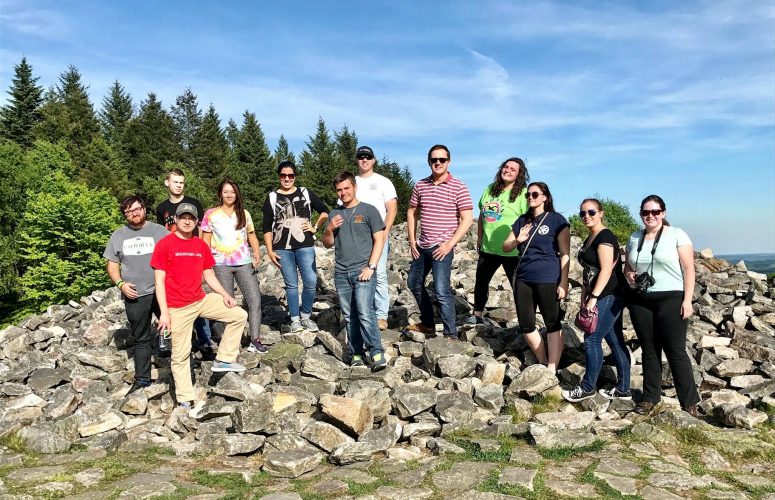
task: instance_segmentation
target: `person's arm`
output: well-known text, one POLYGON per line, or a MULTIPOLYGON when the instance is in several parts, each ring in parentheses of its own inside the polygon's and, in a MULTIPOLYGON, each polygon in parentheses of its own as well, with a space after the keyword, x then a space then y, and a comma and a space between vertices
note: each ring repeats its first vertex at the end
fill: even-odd
POLYGON ((681 310, 681 315, 682 319, 687 319, 693 314, 692 299, 694 291, 695 279, 695 271, 693 247, 690 243, 689 245, 683 245, 678 247, 678 252, 679 260, 683 273, 684 292, 681 310))
POLYGON ((594 287, 590 290, 584 290, 582 297, 586 298, 586 302, 582 299, 582 304, 586 303, 586 307, 591 310, 597 304, 597 298, 592 296, 598 296, 602 293, 609 281, 613 273, 614 267, 614 248, 609 244, 600 244, 597 248, 597 254, 600 270, 596 279, 594 287))
POLYGON ((417 207, 412 207, 410 206, 407 211, 407 220, 406 218, 409 244, 412 258, 415 259, 419 258, 419 251, 417 246, 416 237, 416 219, 417 207))
POLYGON ((532 223, 529 223, 520 228, 518 235, 512 230, 507 238, 502 245, 502 250, 507 253, 512 251, 520 245, 529 239, 529 235, 532 228, 532 223))
POLYGON ((481 250, 482 239, 483 235, 483 226, 481 212, 479 218, 478 216, 477 229, 476 250, 479 251, 481 250))
POLYGON ((455 246, 463 236, 467 233, 471 226, 473 221, 472 214, 472 209, 467 210, 463 210, 459 212, 459 223, 455 232, 449 240, 439 245, 433 253, 433 258, 437 260, 441 260, 445 258, 447 254, 453 250, 455 246))
POLYGON ((372 234, 373 246, 368 263, 368 264, 361 272, 358 278, 359 281, 368 281, 374 274, 375 270, 369 268, 368 265, 372 264, 376 265, 380 259, 384 244, 385 234, 383 229, 372 234))
POLYGON ((567 295, 569 285, 568 283, 568 279, 570 263, 570 234, 569 227, 565 226, 557 236, 560 256, 561 274, 560 282, 557 291, 557 295, 560 300, 564 299, 567 295))
MULTIPOLYGON (((319 216, 314 226, 310 226, 308 229, 316 234, 325 223, 329 216, 329 207, 324 203, 320 199, 314 192, 307 190, 310 197, 310 204, 311 208, 318 212, 319 216)), ((311 218, 312 214, 310 214, 310 225, 311 223, 311 218)))
POLYGON ((269 232, 265 232, 263 236, 264 242, 268 256, 274 265, 278 268, 282 268, 280 261, 279 255, 274 252, 273 247, 273 234, 270 230, 269 232))
POLYGON ((314 232, 317 233, 320 229, 326 222, 328 220, 329 214, 324 212, 320 213, 318 218, 314 226, 314 232))
POLYGON ((207 247, 212 247, 212 237, 213 233, 209 231, 200 230, 202 240, 209 246, 207 247))
POLYGON ((630 262, 629 256, 632 249, 631 240, 625 248, 625 255, 624 274, 625 278, 629 285, 634 284, 635 280, 636 272, 633 268, 630 262))
POLYGON ((327 226, 325 230, 322 238, 322 242, 325 248, 330 248, 334 246, 335 240, 334 234, 334 230, 340 228, 344 222, 344 219, 341 214, 337 214, 332 217, 327 226))
POLYGON ((397 200, 398 199, 394 198, 385 202, 386 214, 384 222, 385 226, 385 235, 388 235, 391 228, 394 223, 397 213, 398 205, 397 200))
POLYGON ((228 293, 226 291, 218 280, 212 268, 203 270, 203 277, 208 286, 216 293, 222 296, 225 305, 230 308, 236 306, 236 300, 228 293))
POLYGON ((166 290, 165 285, 166 271, 155 269, 154 271, 155 287, 155 293, 160 310, 160 314, 158 324, 158 329, 159 331, 171 329, 169 310, 166 298, 166 290))
POLYGON ((248 242, 252 250, 253 256, 252 260, 255 267, 257 267, 260 263, 260 248, 258 239, 254 231, 248 232, 248 242))
MULTIPOLYGON (((120 263, 108 260, 107 263, 107 271, 111 280, 115 285, 122 281, 120 273, 120 263)), ((129 299, 133 300, 137 298, 138 294, 136 290, 136 285, 130 282, 123 282, 119 288, 120 291, 129 299)))

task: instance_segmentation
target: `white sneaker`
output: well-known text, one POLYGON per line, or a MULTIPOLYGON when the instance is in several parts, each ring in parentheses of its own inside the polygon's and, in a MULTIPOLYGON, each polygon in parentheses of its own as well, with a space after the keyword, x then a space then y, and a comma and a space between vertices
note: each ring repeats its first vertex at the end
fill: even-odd
POLYGON ((319 328, 317 324, 309 318, 303 318, 300 322, 303 328, 311 332, 315 332, 319 331, 319 328))
POLYGON ((302 331, 303 331, 304 327, 302 325, 301 321, 297 320, 291 322, 290 329, 290 333, 298 333, 302 331))

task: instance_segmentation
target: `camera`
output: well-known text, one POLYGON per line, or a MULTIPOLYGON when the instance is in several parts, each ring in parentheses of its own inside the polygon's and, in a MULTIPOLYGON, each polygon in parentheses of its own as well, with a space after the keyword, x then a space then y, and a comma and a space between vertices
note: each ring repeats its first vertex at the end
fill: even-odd
POLYGON ((655 280, 652 275, 647 272, 643 272, 635 277, 634 284, 634 289, 639 293, 645 293, 649 288, 655 284, 655 280))

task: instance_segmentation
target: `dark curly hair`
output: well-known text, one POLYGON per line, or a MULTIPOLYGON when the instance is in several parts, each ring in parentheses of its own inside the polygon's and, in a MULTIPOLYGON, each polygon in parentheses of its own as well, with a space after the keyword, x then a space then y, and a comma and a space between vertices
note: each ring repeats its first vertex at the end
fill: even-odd
POLYGON ((500 195, 506 187, 506 183, 502 177, 502 170, 508 162, 513 161, 519 165, 519 171, 516 179, 511 189, 509 196, 509 202, 514 202, 529 181, 529 175, 525 163, 521 158, 515 157, 511 157, 501 163, 497 172, 490 190, 491 194, 496 197, 500 195))

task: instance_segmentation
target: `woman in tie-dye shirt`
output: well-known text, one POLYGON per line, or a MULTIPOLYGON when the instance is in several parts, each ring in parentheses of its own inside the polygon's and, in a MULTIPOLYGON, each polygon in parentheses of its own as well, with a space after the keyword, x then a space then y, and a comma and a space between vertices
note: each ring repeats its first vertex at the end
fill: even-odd
POLYGON ((202 238, 209 244, 216 263, 214 271, 219 281, 226 290, 233 294, 235 279, 248 306, 250 336, 251 340, 248 350, 252 352, 266 352, 267 348, 260 343, 261 302, 259 286, 256 273, 260 257, 258 242, 250 213, 244 209, 239 187, 233 180, 225 179, 218 187, 219 206, 206 211, 201 223, 202 238))

